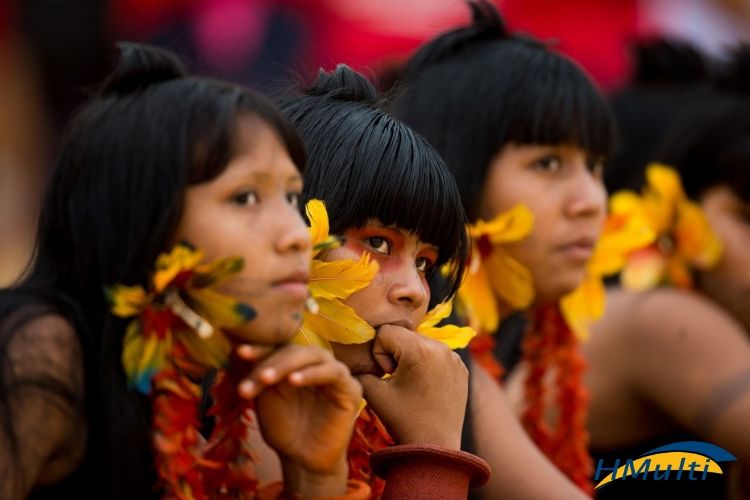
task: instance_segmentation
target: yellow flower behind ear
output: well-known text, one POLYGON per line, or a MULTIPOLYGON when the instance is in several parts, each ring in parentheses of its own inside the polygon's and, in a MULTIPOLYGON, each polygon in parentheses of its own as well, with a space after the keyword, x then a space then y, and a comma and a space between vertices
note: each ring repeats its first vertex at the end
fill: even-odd
POLYGON ((471 327, 484 333, 493 333, 499 325, 500 316, 496 296, 500 297, 513 308, 520 309, 527 307, 533 299, 534 293, 533 278, 530 271, 510 256, 504 245, 521 240, 530 234, 533 228, 533 215, 529 209, 522 205, 518 205, 508 211, 500 214, 490 222, 480 220, 468 228, 472 244, 471 254, 466 275, 458 293, 459 304, 471 327))
POLYGON ((692 287, 691 268, 704 270, 712 268, 719 260, 722 253, 722 245, 699 206, 687 198, 683 190, 679 176, 672 168, 659 164, 650 164, 646 172, 647 184, 641 196, 626 191, 615 194, 612 200, 624 211, 640 214, 656 235, 653 244, 629 255, 620 280, 626 288, 643 290, 665 283, 684 288, 692 287))
POLYGON ((312 199, 305 205, 306 213, 311 225, 309 229, 313 251, 313 257, 315 257, 324 250, 335 248, 341 243, 336 237, 329 234, 329 222, 327 213, 324 202, 316 199, 312 199))
POLYGON ((606 303, 606 292, 601 278, 618 273, 626 263, 626 256, 637 249, 643 248, 654 241, 656 235, 639 212, 623 210, 629 205, 611 203, 610 211, 591 258, 587 265, 585 277, 581 284, 572 292, 561 299, 560 306, 567 323, 579 339, 583 341, 588 338, 590 326, 603 315, 606 303))
POLYGON ((452 310, 452 302, 448 301, 440 304, 428 312, 422 323, 418 326, 417 331, 427 337, 445 343, 450 349, 457 349, 466 347, 471 339, 476 335, 476 331, 469 327, 461 327, 450 324, 439 327, 436 325, 449 316, 452 310))
MULTIPOLYGON (((345 344, 362 343, 374 339, 375 331, 368 323, 358 316, 354 310, 343 302, 346 298, 369 285, 379 270, 377 262, 371 260, 368 254, 363 254, 359 260, 346 260, 324 261, 314 258, 311 263, 309 290, 315 305, 312 309, 304 312, 302 325, 295 339, 299 343, 330 347, 328 341, 345 344)), ((306 211, 311 224, 310 229, 314 257, 319 255, 323 250, 334 248, 339 245, 339 240, 329 234, 329 221, 324 203, 319 200, 310 200, 306 206, 306 211)))

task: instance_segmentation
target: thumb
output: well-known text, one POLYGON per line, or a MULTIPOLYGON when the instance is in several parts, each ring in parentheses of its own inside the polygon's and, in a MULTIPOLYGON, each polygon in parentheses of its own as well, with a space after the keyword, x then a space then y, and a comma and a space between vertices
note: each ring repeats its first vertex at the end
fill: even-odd
POLYGON ((415 343, 419 342, 419 336, 414 332, 400 326, 387 324, 379 327, 375 340, 374 354, 387 354, 392 356, 397 364, 403 355, 412 351, 414 347, 415 343))

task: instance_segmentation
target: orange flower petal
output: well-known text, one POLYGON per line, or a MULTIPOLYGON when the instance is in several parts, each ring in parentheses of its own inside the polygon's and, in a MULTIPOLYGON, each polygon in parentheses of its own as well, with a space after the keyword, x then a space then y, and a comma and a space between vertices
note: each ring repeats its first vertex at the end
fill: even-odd
POLYGON ((654 245, 647 248, 634 252, 629 258, 627 263, 621 275, 621 283, 625 288, 633 290, 644 290, 652 288, 658 285, 664 276, 666 264, 664 259, 654 245))

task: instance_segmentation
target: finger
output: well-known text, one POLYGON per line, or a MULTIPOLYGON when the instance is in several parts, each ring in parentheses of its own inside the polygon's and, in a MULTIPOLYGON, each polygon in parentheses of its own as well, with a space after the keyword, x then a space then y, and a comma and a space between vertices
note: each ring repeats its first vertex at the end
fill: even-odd
POLYGON ((264 387, 275 384, 284 379, 292 372, 313 364, 320 363, 324 361, 333 361, 333 356, 328 352, 314 346, 304 346, 288 345, 277 350, 257 364, 245 380, 239 384, 238 390, 240 395, 245 398, 252 398, 262 391, 264 387))
POLYGON ((380 345, 381 353, 386 353, 392 356, 397 363, 403 354, 411 350, 413 345, 421 339, 415 332, 399 326, 386 324, 379 328, 376 335, 376 343, 380 345))
POLYGON ((269 346, 249 344, 241 344, 236 348, 236 352, 239 358, 248 361, 256 361, 270 354, 276 347, 274 346, 269 346))
POLYGON ((287 379, 292 386, 299 387, 318 387, 326 389, 342 395, 346 395, 346 398, 356 403, 362 396, 362 388, 359 382, 355 378, 351 376, 347 367, 339 362, 334 363, 326 363, 309 366, 303 369, 291 373, 287 379))
MULTIPOLYGON (((391 374, 396 370, 397 366, 396 360, 392 354, 388 352, 377 336, 372 347, 372 357, 383 373, 391 374)), ((368 373, 366 372, 351 372, 355 375, 362 373, 368 373)), ((373 372, 368 372, 377 375, 382 375, 381 373, 373 372)))

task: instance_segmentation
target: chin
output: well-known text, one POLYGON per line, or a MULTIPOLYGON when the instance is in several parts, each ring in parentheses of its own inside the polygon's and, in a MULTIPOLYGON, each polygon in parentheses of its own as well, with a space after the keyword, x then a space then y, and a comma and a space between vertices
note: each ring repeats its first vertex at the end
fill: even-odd
POLYGON ((574 276, 562 276, 553 283, 547 283, 544 288, 540 287, 537 288, 537 301, 542 302, 551 303, 560 301, 565 296, 572 292, 582 283, 583 277, 582 275, 578 275, 574 276))

